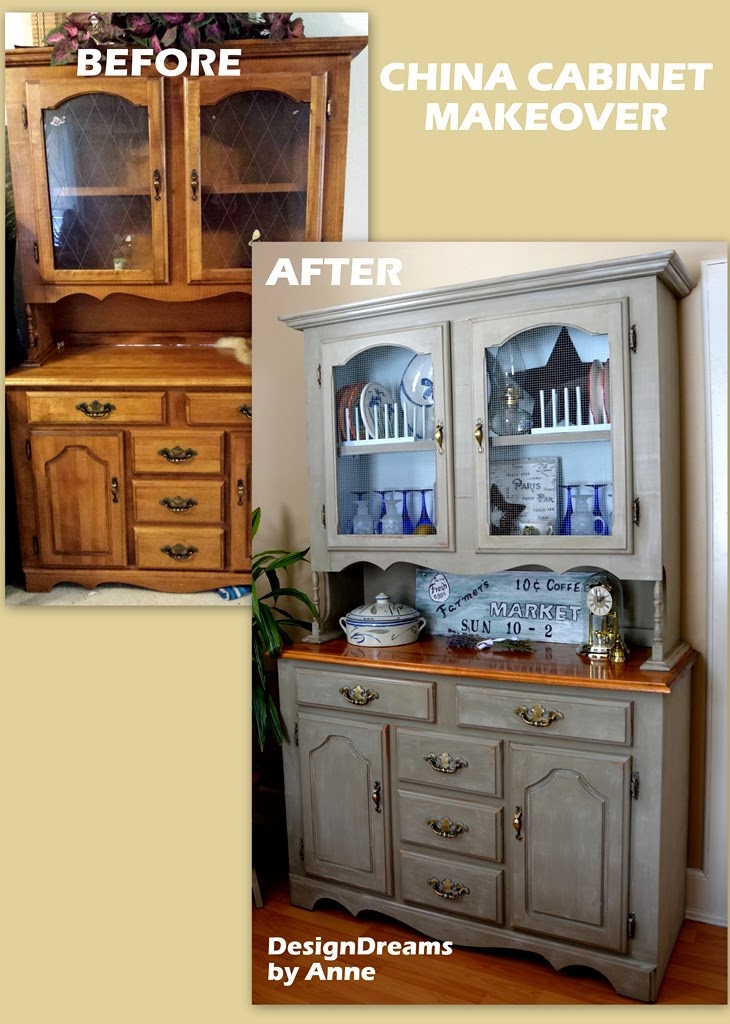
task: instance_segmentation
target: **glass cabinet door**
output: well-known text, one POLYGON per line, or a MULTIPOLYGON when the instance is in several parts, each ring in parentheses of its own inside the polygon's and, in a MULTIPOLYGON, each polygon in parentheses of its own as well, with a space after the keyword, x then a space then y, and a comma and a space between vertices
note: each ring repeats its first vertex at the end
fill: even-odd
POLYGON ((28 113, 34 157, 36 196, 40 215, 36 257, 44 280, 56 282, 122 280, 129 282, 152 282, 166 279, 166 212, 162 133, 161 82, 143 80, 114 86, 105 81, 71 86, 67 83, 28 83, 28 113))
POLYGON ((242 280, 242 273, 250 274, 254 241, 317 241, 321 235, 321 181, 324 163, 326 97, 324 77, 297 73, 278 77, 275 90, 265 77, 231 80, 186 80, 187 185, 189 189, 189 280, 242 280))
POLYGON ((325 473, 327 493, 325 510, 328 545, 332 548, 361 548, 365 550, 448 549, 451 545, 451 504, 449 474, 451 444, 448 371, 445 355, 445 327, 440 325, 348 341, 326 343, 322 369, 325 437, 329 465, 325 473))
POLYGON ((476 463, 477 549, 513 551, 630 551, 630 454, 628 328, 626 303, 618 301, 475 322, 472 372, 476 413, 474 448, 476 463))

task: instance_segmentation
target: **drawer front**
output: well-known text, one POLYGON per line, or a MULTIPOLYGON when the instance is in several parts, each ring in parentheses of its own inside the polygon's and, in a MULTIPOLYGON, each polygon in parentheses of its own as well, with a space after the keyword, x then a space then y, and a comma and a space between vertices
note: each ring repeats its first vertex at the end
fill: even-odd
POLYGON ((552 694, 548 686, 541 694, 502 690, 486 690, 457 685, 457 717, 460 725, 535 735, 542 740, 552 737, 581 739, 626 745, 632 743, 633 717, 633 701, 602 700, 552 694))
POLYGON ((222 432, 212 432, 204 433, 183 431, 161 433, 137 433, 132 436, 133 470, 137 473, 193 474, 200 473, 222 473, 224 466, 224 436, 222 432))
POLYGON ((240 426, 251 422, 252 414, 251 390, 243 390, 239 392, 197 393, 191 392, 185 395, 187 422, 192 425, 227 425, 240 426))
POLYGON ((439 853, 465 855, 498 862, 503 860, 503 811, 501 806, 490 806, 456 798, 449 794, 437 794, 427 795, 406 790, 398 790, 400 830, 401 840, 437 849, 439 853))
POLYGON ((502 741, 466 739, 459 736, 396 729, 398 777, 402 780, 417 782, 448 789, 500 797, 502 793, 502 741))
POLYGON ((85 425, 114 423, 147 424, 163 424, 166 417, 166 392, 108 392, 91 390, 74 392, 31 392, 27 394, 28 416, 30 423, 81 423, 85 425))
POLYGON ((210 570, 224 568, 224 532, 222 528, 208 527, 186 527, 182 525, 178 528, 173 527, 135 527, 135 536, 138 567, 148 569, 201 569, 210 570))
POLYGON ((297 673, 297 700, 301 704, 348 710, 365 714, 383 715, 427 721, 434 721, 434 683, 414 680, 398 680, 374 677, 364 677, 353 674, 301 669, 297 673))
POLYGON ((503 923, 503 869, 452 861, 447 857, 439 857, 407 851, 400 851, 402 897, 405 901, 421 904, 442 912, 471 917, 499 924, 503 923))
POLYGON ((136 480, 132 482, 135 521, 139 523, 175 523, 184 528, 188 523, 216 523, 224 521, 224 485, 222 480, 203 480, 195 478, 178 477, 173 481, 159 480, 136 480))

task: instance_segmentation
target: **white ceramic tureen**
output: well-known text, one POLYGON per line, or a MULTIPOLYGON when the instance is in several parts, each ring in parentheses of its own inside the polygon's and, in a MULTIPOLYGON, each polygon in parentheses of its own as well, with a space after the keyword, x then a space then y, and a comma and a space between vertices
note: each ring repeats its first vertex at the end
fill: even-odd
POLYGON ((348 642, 354 645, 369 647, 383 647, 407 644, 416 640, 424 626, 426 621, 415 608, 391 600, 387 594, 380 593, 371 601, 356 608, 340 619, 340 624, 346 635, 348 642))

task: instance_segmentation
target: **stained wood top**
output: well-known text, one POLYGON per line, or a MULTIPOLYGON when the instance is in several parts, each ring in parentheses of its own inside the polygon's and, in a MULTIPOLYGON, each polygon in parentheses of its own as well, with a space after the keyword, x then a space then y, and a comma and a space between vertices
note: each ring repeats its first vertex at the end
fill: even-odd
POLYGON ((577 654, 573 644, 536 645, 535 652, 523 654, 488 650, 450 649, 445 637, 430 637, 402 646, 377 649, 352 646, 343 638, 320 644, 302 642, 287 647, 282 654, 283 658, 342 666, 465 678, 474 678, 486 681, 521 682, 615 690, 647 691, 666 694, 693 663, 697 655, 691 650, 669 671, 645 671, 640 667, 650 655, 650 650, 645 648, 633 650, 624 665, 591 660, 577 654))
POLYGON ((90 384, 99 387, 111 386, 200 387, 227 387, 248 388, 252 385, 250 368, 236 359, 232 351, 208 346, 178 346, 162 344, 154 347, 134 346, 82 346, 66 349, 53 355, 43 366, 15 369, 6 376, 6 388, 73 387, 82 384, 90 384))

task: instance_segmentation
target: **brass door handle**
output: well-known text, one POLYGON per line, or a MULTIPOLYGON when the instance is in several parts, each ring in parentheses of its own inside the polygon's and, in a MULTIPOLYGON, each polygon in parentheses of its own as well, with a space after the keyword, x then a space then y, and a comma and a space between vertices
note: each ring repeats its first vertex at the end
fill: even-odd
POLYGON ((183 463, 188 461, 193 458, 198 454, 196 450, 191 448, 183 449, 181 446, 177 445, 171 449, 166 447, 158 451, 158 454, 167 461, 173 463, 183 463))
POLYGON ((192 201, 197 201, 198 197, 199 179, 197 170, 193 169, 191 172, 190 180, 191 192, 191 197, 192 201))
POLYGON ((119 503, 118 492, 118 477, 112 477, 111 484, 112 503, 119 503))
POLYGON ((187 546, 179 543, 172 546, 168 545, 161 547, 161 552, 166 554, 172 559, 176 561, 182 561, 190 559, 198 550, 194 545, 187 546))
POLYGON ((90 418, 103 418, 110 415, 117 408, 112 403, 108 402, 101 403, 99 400, 94 400, 90 403, 82 402, 76 405, 76 409, 81 412, 86 416, 90 418))
POLYGON ((483 442, 484 434, 484 425, 481 418, 477 420, 474 431, 474 436, 477 446, 477 452, 480 454, 484 452, 483 442))
POLYGON ((366 691, 359 683, 353 688, 344 687, 340 688, 339 693, 344 696, 349 703, 357 705, 365 705, 375 699, 379 699, 379 693, 369 688, 366 691))
POLYGON ((530 708, 522 705, 514 709, 514 714, 518 715, 526 725, 536 727, 549 727, 553 722, 561 720, 564 718, 563 714, 555 709, 546 709, 539 703, 530 708))
POLYGON ((436 422, 434 430, 434 438, 436 445, 438 454, 443 455, 443 444, 444 428, 443 421, 440 420, 436 422))
POLYGON ((155 201, 161 201, 161 173, 159 169, 155 169, 153 173, 153 181, 154 197, 155 201))
POLYGON ((440 837, 447 838, 454 838, 461 834, 469 832, 468 826, 460 822, 455 822, 445 816, 440 819, 433 818, 425 819, 425 823, 429 826, 434 833, 440 837))
POLYGON ((377 813, 381 813, 382 809, 380 805, 381 801, 381 795, 382 787, 380 781, 374 781, 371 796, 373 802, 377 813))
POLYGON ((245 491, 243 478, 237 481, 237 487, 238 505, 241 506, 244 504, 245 491))
POLYGON ((159 503, 169 511, 173 513, 183 513, 188 511, 198 504, 197 500, 193 498, 185 498, 181 496, 177 496, 172 498, 168 497, 161 498, 159 503))
POLYGON ((244 404, 239 407, 238 411, 244 416, 248 418, 252 418, 252 411, 251 406, 247 405, 248 404, 244 404))
POLYGON ((454 757, 449 752, 445 752, 439 755, 432 753, 424 755, 424 760, 436 771, 444 773, 452 774, 456 772, 461 768, 468 766, 468 761, 459 756, 454 757))
POLYGON ((513 816, 513 827, 515 831, 515 836, 516 840, 521 841, 523 840, 522 829, 522 824, 523 810, 521 806, 517 804, 513 816))
POLYGON ((469 894, 470 890, 466 884, 455 882, 449 878, 445 878, 440 880, 436 878, 429 878, 427 883, 438 895, 446 899, 454 900, 459 898, 460 896, 469 894))

